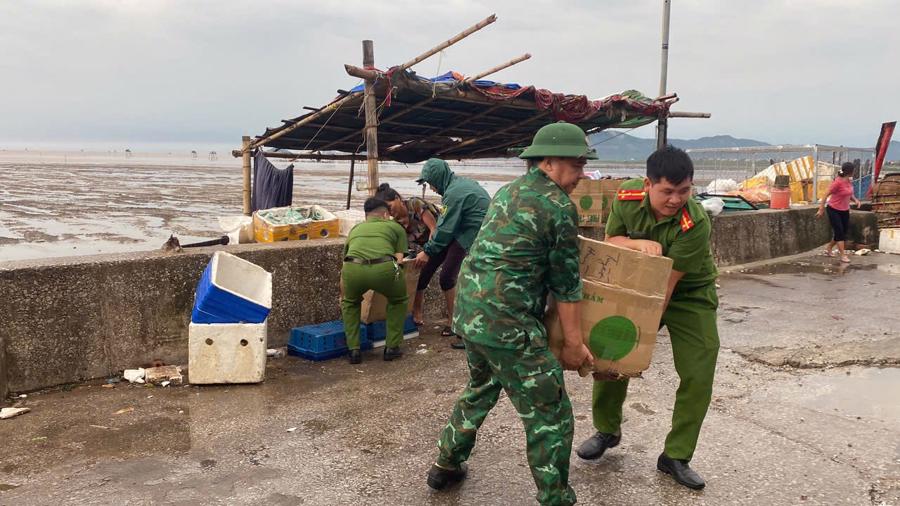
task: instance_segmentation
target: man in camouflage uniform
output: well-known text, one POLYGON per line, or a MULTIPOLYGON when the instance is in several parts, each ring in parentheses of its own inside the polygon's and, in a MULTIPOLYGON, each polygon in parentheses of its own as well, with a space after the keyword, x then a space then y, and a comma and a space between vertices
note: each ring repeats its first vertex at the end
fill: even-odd
POLYGON ((537 500, 543 505, 572 505, 577 496, 568 484, 569 461, 574 431, 573 411, 564 386, 563 368, 575 369, 594 360, 582 340, 579 305, 582 295, 577 244, 577 212, 568 196, 582 177, 586 158, 596 158, 579 126, 560 122, 546 126, 537 132, 531 145, 520 157, 530 160, 528 172, 498 191, 488 209, 484 223, 462 267, 452 329, 465 340, 470 379, 439 439, 439 455, 428 475, 428 485, 437 490, 466 477, 466 462, 475 444, 476 432, 504 389, 525 425, 528 463, 538 489, 537 500), (566 340, 558 361, 549 350, 543 320, 548 292, 556 299, 566 340))

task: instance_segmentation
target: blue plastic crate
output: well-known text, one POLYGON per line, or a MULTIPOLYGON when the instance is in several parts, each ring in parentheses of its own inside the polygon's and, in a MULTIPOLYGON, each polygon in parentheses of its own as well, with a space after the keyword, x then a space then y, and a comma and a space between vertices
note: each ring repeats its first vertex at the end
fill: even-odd
POLYGON ((222 252, 216 252, 204 271, 196 289, 191 321, 195 323, 263 323, 268 316, 271 306, 271 274, 260 267, 232 255, 222 252))
MULTIPOLYGON (((288 346, 289 354, 299 356, 316 361, 326 360, 347 354, 346 336, 344 330, 343 322, 338 320, 295 328, 291 330, 288 346)), ((360 347, 363 351, 372 349, 373 344, 368 335, 367 325, 360 325, 360 347)))
MULTIPOLYGON (((384 340, 386 339, 386 320, 381 320, 379 321, 373 322, 367 325, 368 329, 368 337, 373 342, 384 340)), ((404 323, 403 334, 405 335, 418 330, 418 328, 415 323, 411 314, 406 317, 404 323)))

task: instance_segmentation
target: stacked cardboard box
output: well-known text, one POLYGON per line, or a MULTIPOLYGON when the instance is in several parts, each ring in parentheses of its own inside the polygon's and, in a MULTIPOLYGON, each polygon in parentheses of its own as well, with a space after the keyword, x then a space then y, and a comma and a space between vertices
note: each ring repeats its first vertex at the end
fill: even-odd
MULTIPOLYGON (((672 264, 671 258, 646 255, 639 252, 580 237, 581 272, 583 284, 582 320, 581 324, 584 341, 595 355, 594 371, 614 376, 637 377, 649 367, 664 306, 667 286, 672 264)), ((545 317, 551 349, 558 356, 564 339, 557 311, 551 309, 545 317)))

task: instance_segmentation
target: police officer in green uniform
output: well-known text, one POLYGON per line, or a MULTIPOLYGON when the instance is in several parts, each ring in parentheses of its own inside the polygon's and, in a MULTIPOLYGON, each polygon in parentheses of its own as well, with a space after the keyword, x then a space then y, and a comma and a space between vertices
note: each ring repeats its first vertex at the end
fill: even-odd
MULTIPOLYGON (((673 270, 668 283, 667 305, 660 324, 666 326, 670 335, 676 371, 680 379, 672 419, 672 426, 657 464, 659 470, 670 475, 680 484, 695 489, 704 488, 705 481, 689 466, 710 401, 719 345, 716 318, 718 302, 715 284, 717 273, 710 250, 711 221, 704 210, 692 197, 693 163, 685 152, 670 146, 654 153, 647 159, 646 178, 627 181, 620 186, 606 224, 606 242, 653 255, 663 255, 673 259, 673 270)), ((628 384, 627 380, 594 382, 592 408, 594 425, 598 432, 579 446, 577 453, 583 459, 599 459, 607 449, 617 446, 621 439, 622 408, 628 384)))
POLYGON ((389 219, 387 202, 376 198, 369 198, 363 203, 367 221, 355 225, 346 239, 341 275, 342 283, 342 313, 350 364, 361 363, 360 344, 360 329, 362 295, 371 289, 387 298, 386 321, 386 342, 383 357, 386 362, 402 356, 403 328, 407 307, 408 297, 403 269, 400 263, 408 247, 406 232, 402 226, 389 219))
POLYGON ((583 130, 574 124, 556 123, 541 128, 521 157, 530 161, 527 173, 500 189, 490 204, 482 226, 462 267, 452 329, 464 339, 470 378, 439 438, 439 456, 428 474, 428 486, 438 490, 466 477, 466 462, 476 442, 476 432, 498 400, 501 390, 506 392, 525 426, 528 463, 538 489, 537 500, 543 505, 570 505, 576 503, 576 495, 568 483, 569 464, 574 428, 572 408, 564 386, 563 368, 575 369, 594 360, 583 342, 580 324, 580 303, 582 295, 577 244, 577 210, 568 196, 582 177, 586 160, 597 155, 588 147, 583 130), (548 293, 557 300, 565 339, 559 362, 549 350, 543 320, 548 293))

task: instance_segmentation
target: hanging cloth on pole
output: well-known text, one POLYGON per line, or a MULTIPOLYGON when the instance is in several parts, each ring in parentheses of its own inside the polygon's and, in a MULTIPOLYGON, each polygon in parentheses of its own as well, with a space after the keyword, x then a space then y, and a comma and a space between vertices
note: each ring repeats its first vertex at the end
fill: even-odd
POLYGON ((261 150, 257 150, 254 159, 252 192, 251 193, 251 207, 253 212, 262 209, 290 206, 292 202, 293 184, 293 163, 284 169, 280 169, 273 165, 265 156, 261 150))

